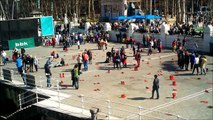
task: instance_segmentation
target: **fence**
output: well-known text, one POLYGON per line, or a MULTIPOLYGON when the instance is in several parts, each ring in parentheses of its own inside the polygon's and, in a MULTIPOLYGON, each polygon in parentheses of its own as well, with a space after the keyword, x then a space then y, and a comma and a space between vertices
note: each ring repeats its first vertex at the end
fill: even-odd
MULTIPOLYGON (((185 119, 181 117, 181 116, 166 112, 164 112, 153 110, 140 106, 136 106, 117 102, 114 102, 110 100, 104 100, 77 94, 71 93, 71 96, 67 102, 66 99, 61 98, 61 93, 62 95, 61 89, 62 89, 59 85, 59 79, 57 78, 52 78, 55 82, 51 85, 54 87, 48 88, 44 87, 45 82, 46 78, 41 76, 37 76, 39 80, 36 84, 34 89, 30 89, 27 91, 18 95, 17 98, 19 102, 19 110, 4 118, 8 118, 12 116, 18 112, 26 109, 30 107, 35 103, 39 103, 46 100, 51 101, 59 105, 53 106, 59 109, 60 109, 66 113, 67 113, 71 112, 62 107, 62 105, 66 105, 74 107, 80 110, 80 112, 71 111, 73 113, 90 118, 90 115, 84 113, 89 113, 89 112, 92 108, 101 110, 97 113, 98 119, 128 119, 140 119, 138 120, 147 119, 185 119), (46 92, 42 91, 42 89, 54 91, 56 94, 52 95, 46 92), (148 112, 148 114, 143 114, 143 112, 148 112)), ((21 75, 16 74, 14 74, 14 75, 16 79, 21 75)))

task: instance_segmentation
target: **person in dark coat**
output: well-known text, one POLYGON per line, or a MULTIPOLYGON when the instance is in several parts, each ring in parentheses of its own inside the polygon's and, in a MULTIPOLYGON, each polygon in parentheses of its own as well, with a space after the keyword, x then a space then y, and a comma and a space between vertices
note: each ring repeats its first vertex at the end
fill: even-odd
POLYGON ((185 51, 185 55, 184 59, 185 69, 186 70, 188 71, 189 61, 190 55, 189 57, 189 52, 187 51, 185 51))
POLYGON ((152 90, 152 97, 149 99, 153 99, 154 95, 155 90, 157 93, 157 98, 155 99, 159 99, 159 79, 157 77, 159 76, 155 75, 154 74, 154 78, 152 90))
POLYGON ((44 69, 45 67, 45 74, 47 78, 47 87, 51 87, 51 79, 52 73, 51 73, 49 64, 45 64, 44 69))

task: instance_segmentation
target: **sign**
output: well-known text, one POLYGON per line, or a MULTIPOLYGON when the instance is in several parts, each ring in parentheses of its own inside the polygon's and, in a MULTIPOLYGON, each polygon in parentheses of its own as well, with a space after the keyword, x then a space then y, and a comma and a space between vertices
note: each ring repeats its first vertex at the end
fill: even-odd
POLYGON ((9 50, 11 50, 15 48, 19 49, 22 48, 30 48, 35 47, 34 38, 26 38, 22 39, 10 40, 8 42, 9 46, 9 50))
POLYGON ((41 25, 42 36, 49 36, 54 35, 54 30, 53 17, 52 16, 48 16, 46 17, 41 17, 40 19, 41 23, 40 21, 41 25))

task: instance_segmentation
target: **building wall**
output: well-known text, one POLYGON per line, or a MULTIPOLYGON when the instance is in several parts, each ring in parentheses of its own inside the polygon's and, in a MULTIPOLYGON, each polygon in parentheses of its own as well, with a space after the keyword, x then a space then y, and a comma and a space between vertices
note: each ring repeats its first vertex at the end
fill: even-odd
POLYGON ((101 17, 103 18, 108 17, 110 20, 112 17, 119 16, 125 16, 127 15, 128 3, 130 2, 139 3, 142 1, 140 0, 102 0, 101 3, 101 17))

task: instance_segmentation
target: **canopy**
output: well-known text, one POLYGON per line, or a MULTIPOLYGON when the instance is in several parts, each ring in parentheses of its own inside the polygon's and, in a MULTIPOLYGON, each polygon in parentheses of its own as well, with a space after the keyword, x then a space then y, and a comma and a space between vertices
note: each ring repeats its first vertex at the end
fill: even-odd
POLYGON ((135 16, 130 16, 131 19, 145 19, 145 16, 141 15, 133 15, 135 16))
POLYGON ((124 20, 131 19, 129 17, 125 16, 115 16, 117 17, 113 17, 112 20, 124 20))
POLYGON ((161 19, 162 17, 154 15, 146 15, 145 18, 146 19, 150 20, 153 19, 161 19))
POLYGON ((137 19, 144 19, 148 20, 155 19, 161 19, 162 17, 154 15, 144 15, 146 16, 140 15, 134 15, 129 17, 125 16, 117 16, 112 18, 112 20, 124 20, 137 19))

